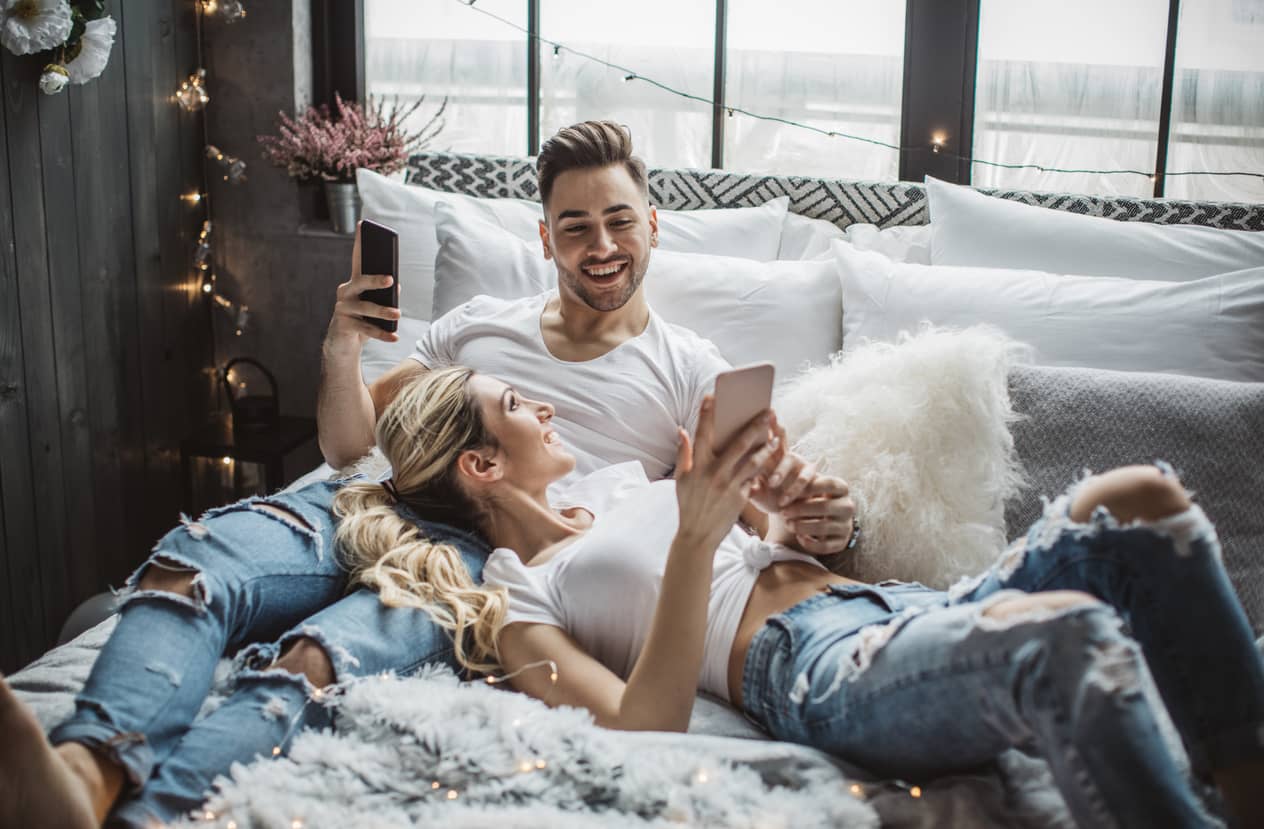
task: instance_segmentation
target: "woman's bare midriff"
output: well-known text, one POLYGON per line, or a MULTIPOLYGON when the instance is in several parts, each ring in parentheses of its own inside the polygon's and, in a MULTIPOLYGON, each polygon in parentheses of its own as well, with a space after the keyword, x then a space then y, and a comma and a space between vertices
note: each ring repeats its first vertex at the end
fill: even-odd
POLYGON ((752 639, 770 616, 783 611, 815 595, 831 584, 859 583, 808 563, 793 561, 779 561, 771 564, 760 572, 741 617, 730 655, 727 679, 731 704, 740 708, 742 703, 742 684, 745 660, 752 639))

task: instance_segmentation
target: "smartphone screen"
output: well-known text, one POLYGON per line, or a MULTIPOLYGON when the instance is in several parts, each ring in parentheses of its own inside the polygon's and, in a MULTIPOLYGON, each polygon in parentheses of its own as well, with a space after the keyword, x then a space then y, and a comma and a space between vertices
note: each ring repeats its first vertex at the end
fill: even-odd
MULTIPOLYGON (((360 299, 395 308, 399 307, 398 268, 398 237, 395 231, 383 225, 363 219, 360 224, 360 273, 365 274, 383 275, 388 274, 394 277, 394 281, 390 287, 361 292, 360 299)), ((370 317, 362 317, 368 322, 390 332, 396 332, 398 325, 397 320, 388 320, 370 317)))
POLYGON ((714 394, 715 400, 715 415, 714 448, 719 453, 731 441, 752 418, 762 411, 770 407, 775 373, 773 364, 765 362, 750 365, 720 373, 716 378, 714 394))

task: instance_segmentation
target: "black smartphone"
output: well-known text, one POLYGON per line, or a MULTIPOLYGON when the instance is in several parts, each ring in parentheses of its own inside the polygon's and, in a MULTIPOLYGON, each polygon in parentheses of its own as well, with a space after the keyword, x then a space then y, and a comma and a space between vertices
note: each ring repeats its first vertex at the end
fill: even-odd
MULTIPOLYGON (((361 299, 392 308, 399 308, 398 235, 393 229, 366 219, 360 222, 360 274, 382 275, 389 274, 394 278, 389 287, 364 291, 359 295, 361 299)), ((398 320, 370 317, 361 317, 368 322, 388 332, 397 332, 398 320)))

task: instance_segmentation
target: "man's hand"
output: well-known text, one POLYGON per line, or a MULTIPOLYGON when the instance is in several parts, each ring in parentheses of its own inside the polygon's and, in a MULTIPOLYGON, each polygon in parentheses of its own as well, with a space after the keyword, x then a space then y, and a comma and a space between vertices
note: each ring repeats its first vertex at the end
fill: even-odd
POLYGON ((770 519, 769 540, 778 541, 818 556, 832 555, 846 549, 854 530, 855 504, 850 496, 847 484, 840 478, 818 474, 797 500, 782 509, 770 519))
POLYGON ((818 473, 815 465, 790 450, 788 436, 774 415, 771 429, 778 440, 778 454, 773 472, 761 478, 749 497, 759 509, 769 514, 767 540, 792 546, 815 555, 830 555, 843 551, 851 539, 854 527, 855 505, 849 494, 849 488, 842 479, 818 473))
POLYGON ((390 287, 394 279, 389 275, 368 275, 360 273, 360 232, 358 224, 353 249, 351 278, 338 286, 333 314, 326 335, 324 347, 326 352, 358 354, 365 341, 370 338, 390 342, 398 342, 398 334, 384 330, 366 321, 361 317, 372 317, 387 320, 398 320, 401 315, 400 310, 360 299, 362 291, 390 287))

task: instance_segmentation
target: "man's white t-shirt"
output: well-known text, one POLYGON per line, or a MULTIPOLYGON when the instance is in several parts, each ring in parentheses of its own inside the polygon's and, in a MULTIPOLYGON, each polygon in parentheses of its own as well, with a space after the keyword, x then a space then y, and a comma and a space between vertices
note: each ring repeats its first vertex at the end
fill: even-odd
MULTIPOLYGON (((610 466, 571 483, 553 498, 555 507, 582 506, 596 516, 590 530, 541 563, 524 564, 514 551, 498 547, 489 558, 482 573, 485 585, 507 589, 509 602, 505 621, 545 624, 565 629, 587 653, 626 681, 646 644, 660 595, 667 559, 679 520, 674 480, 650 482, 636 463, 610 466)), ((727 669, 732 646, 745 607, 760 571, 774 561, 796 560, 824 569, 815 557, 749 535, 734 526, 715 551, 699 687, 728 701, 727 669)))
POLYGON ((666 322, 651 310, 646 330, 597 358, 580 362, 562 361, 551 354, 545 345, 539 322, 546 304, 557 292, 552 290, 530 298, 507 300, 480 295, 440 317, 417 343, 412 358, 432 370, 460 364, 507 382, 528 398, 554 405, 553 427, 576 460, 575 470, 552 489, 614 463, 638 461, 651 481, 667 476, 676 462, 678 425, 694 435, 701 398, 713 388, 716 374, 730 367, 711 342, 687 329, 666 322))

